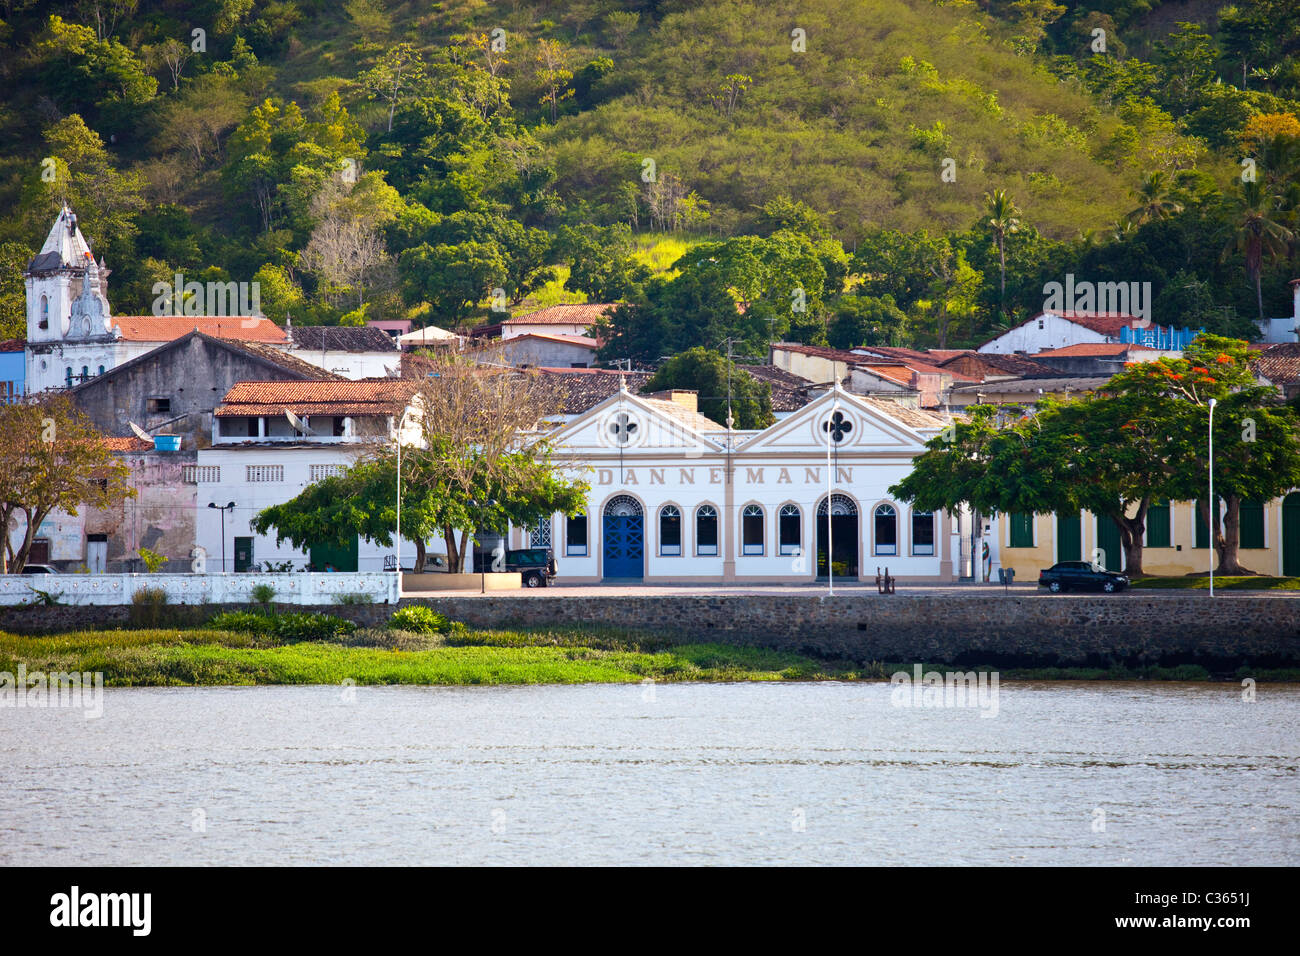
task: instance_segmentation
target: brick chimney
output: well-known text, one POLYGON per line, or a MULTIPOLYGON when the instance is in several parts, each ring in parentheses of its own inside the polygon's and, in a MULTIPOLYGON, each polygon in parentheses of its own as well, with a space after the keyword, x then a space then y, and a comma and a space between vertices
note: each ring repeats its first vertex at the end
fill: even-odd
POLYGON ((670 389, 646 394, 645 397, 668 401, 688 409, 693 412, 698 412, 698 392, 693 390, 670 389))

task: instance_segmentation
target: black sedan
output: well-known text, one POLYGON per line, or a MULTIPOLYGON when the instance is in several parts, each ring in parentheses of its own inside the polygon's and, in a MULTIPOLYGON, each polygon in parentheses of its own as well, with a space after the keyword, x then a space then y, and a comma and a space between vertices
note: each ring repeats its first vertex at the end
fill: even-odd
POLYGON ((1038 586, 1047 588, 1054 594, 1069 590, 1095 590, 1110 593, 1126 590, 1130 582, 1126 575, 1105 570, 1083 561, 1067 561, 1058 563, 1048 569, 1039 572, 1038 586))

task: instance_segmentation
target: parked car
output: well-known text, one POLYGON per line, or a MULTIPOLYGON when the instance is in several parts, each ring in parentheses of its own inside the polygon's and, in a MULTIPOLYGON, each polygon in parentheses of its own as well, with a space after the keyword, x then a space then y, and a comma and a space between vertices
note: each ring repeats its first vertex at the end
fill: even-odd
POLYGON ((1131 580, 1125 575, 1100 568, 1084 561, 1067 561, 1057 563, 1050 568, 1039 572, 1038 586, 1047 588, 1054 593, 1058 593, 1069 590, 1098 590, 1109 593, 1126 590, 1131 580))
POLYGON ((524 586, 531 588, 548 586, 556 576, 556 567, 552 550, 545 548, 529 548, 506 551, 505 571, 521 573, 524 586))
POLYGON ((24 565, 22 574, 55 574, 60 573, 53 567, 48 565, 38 564, 29 564, 24 565))

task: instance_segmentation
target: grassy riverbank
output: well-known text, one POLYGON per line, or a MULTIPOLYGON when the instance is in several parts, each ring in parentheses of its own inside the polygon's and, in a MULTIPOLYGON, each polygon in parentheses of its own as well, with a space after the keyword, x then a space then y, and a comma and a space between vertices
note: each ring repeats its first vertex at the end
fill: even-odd
MULTIPOLYGON (((1216 576, 1214 580, 1216 590, 1249 591, 1292 590, 1300 590, 1300 577, 1240 576, 1216 576)), ((1131 588, 1168 589, 1209 589, 1209 576, 1205 575, 1192 577, 1143 577, 1132 579, 1131 588)))
MULTIPOLYGON (((685 644, 622 632, 581 630, 489 631, 460 630, 456 635, 426 635, 379 629, 362 630, 330 641, 285 642, 275 638, 221 630, 168 629, 86 631, 29 638, 0 632, 0 671, 15 672, 20 662, 30 672, 102 672, 108 686, 173 686, 276 684, 339 684, 349 679, 357 684, 469 685, 620 682, 881 680, 900 670, 912 673, 912 663, 831 661, 768 649, 712 644, 685 644)), ((1200 666, 1125 668, 1000 668, 928 664, 926 670, 997 670, 1003 680, 1211 680, 1211 675, 1200 666)), ((1259 680, 1300 680, 1300 670, 1243 670, 1233 678, 1252 676, 1259 680)))

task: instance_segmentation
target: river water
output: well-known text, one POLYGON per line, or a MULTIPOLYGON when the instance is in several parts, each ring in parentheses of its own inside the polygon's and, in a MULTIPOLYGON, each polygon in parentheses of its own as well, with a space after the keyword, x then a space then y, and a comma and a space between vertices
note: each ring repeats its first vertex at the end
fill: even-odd
POLYGON ((1300 686, 1261 685, 1252 704, 1236 684, 1002 683, 995 718, 973 708, 900 708, 889 684, 693 684, 496 687, 292 687, 107 689, 100 719, 67 709, 0 709, 0 864, 930 864, 1239 865, 1300 863, 1300 686))

